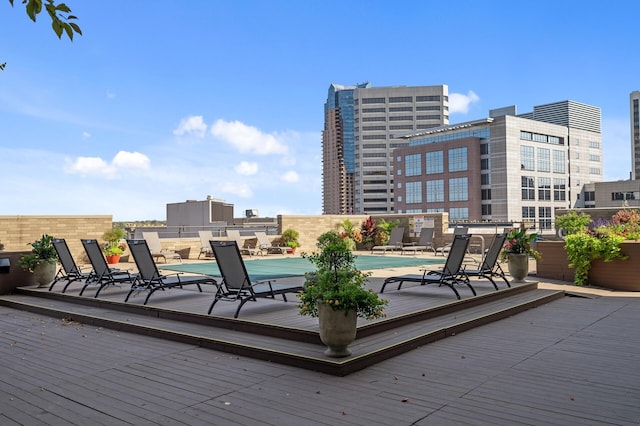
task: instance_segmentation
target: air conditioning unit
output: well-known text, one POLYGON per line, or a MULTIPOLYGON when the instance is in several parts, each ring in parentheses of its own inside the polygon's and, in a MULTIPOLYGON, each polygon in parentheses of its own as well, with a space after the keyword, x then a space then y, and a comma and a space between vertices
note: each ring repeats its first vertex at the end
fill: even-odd
POLYGON ((249 218, 258 217, 258 210, 256 209, 247 209, 246 211, 245 209, 245 214, 246 218, 249 218))

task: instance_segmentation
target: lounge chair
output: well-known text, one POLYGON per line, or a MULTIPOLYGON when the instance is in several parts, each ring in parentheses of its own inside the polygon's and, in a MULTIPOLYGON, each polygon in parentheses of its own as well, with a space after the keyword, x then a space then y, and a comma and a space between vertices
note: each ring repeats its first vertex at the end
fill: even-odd
POLYGON ((198 231, 200 239, 201 246, 199 255, 198 256, 198 260, 204 253, 205 257, 213 257, 213 252, 209 243, 210 240, 213 240, 213 235, 211 231, 202 230, 198 231))
POLYGON ((163 290, 175 287, 181 288, 186 285, 196 285, 199 291, 202 292, 201 284, 217 285, 217 281, 213 277, 202 275, 196 276, 194 275, 184 276, 180 273, 162 275, 158 270, 146 241, 147 240, 126 240, 139 272, 124 301, 127 302, 130 296, 135 292, 144 291, 149 291, 143 304, 146 305, 151 295, 158 290, 163 290))
POLYGON ((270 298, 275 299, 275 295, 282 295, 285 302, 287 301, 286 294, 291 293, 298 293, 303 290, 303 281, 298 285, 288 285, 275 283, 275 280, 252 281, 248 274, 238 246, 235 241, 211 241, 210 243, 214 252, 223 280, 219 286, 208 312, 210 315, 217 302, 221 300, 234 302, 239 301, 240 303, 233 318, 237 318, 241 309, 246 302, 251 301, 257 301, 258 298, 270 298))
POLYGON ((508 287, 511 287, 509 282, 506 277, 504 272, 497 261, 507 235, 503 233, 501 234, 496 234, 488 250, 486 251, 478 269, 464 269, 465 275, 470 278, 472 277, 485 278, 491 282, 496 290, 499 288, 493 278, 498 277, 503 279, 508 287))
POLYGON ((239 249, 241 253, 245 253, 251 256, 255 254, 261 254, 261 250, 258 248, 246 246, 244 238, 240 234, 240 230, 227 229, 226 232, 228 239, 236 242, 239 249))
POLYGON ((82 271, 80 267, 77 266, 69 249, 65 239, 57 238, 53 238, 52 244, 58 255, 61 265, 61 267, 58 271, 49 289, 51 291, 56 283, 63 280, 67 280, 67 284, 62 288, 62 293, 64 293, 70 284, 76 281, 85 281, 92 276, 92 271, 82 271))
POLYGON ((164 263, 167 263, 167 259, 177 260, 180 262, 182 262, 181 256, 176 252, 165 249, 162 248, 161 242, 159 236, 157 232, 142 232, 143 239, 147 241, 148 246, 150 249, 153 257, 156 261, 160 258, 164 258, 164 263))
MULTIPOLYGON (((452 243, 448 243, 441 247, 436 248, 434 252, 435 255, 441 254, 443 256, 447 255, 451 247, 452 243)), ((453 233, 454 239, 456 235, 467 235, 470 228, 466 227, 455 227, 453 233)))
POLYGON ((282 247, 277 245, 273 245, 265 232, 258 231, 254 233, 256 237, 258 242, 258 246, 257 246, 260 251, 261 255, 268 254, 271 252, 276 252, 284 255, 287 251, 287 247, 282 247))
POLYGON ((391 230, 391 234, 388 242, 386 245, 374 246, 372 247, 371 251, 372 255, 375 251, 382 251, 384 255, 388 251, 401 250, 403 246, 404 227, 399 227, 391 230))
POLYGON ((124 283, 128 283, 133 284, 135 276, 126 271, 114 268, 109 268, 98 242, 94 239, 81 239, 82 243, 93 269, 92 274, 86 281, 79 294, 81 296, 85 290, 90 285, 97 285, 98 289, 94 297, 97 298, 102 289, 111 285, 116 285, 124 283))
POLYGON ((424 253, 427 249, 432 250, 435 255, 435 250, 433 246, 433 239, 435 232, 434 228, 422 228, 420 234, 418 242, 411 245, 407 245, 403 246, 401 254, 417 254, 417 252, 422 252, 424 253))
POLYGON ((398 283, 397 290, 400 290, 404 282, 415 282, 421 285, 436 284, 440 286, 444 285, 450 288, 455 294, 458 300, 462 298, 455 287, 456 285, 463 284, 470 288, 474 296, 477 294, 466 277, 462 268, 462 264, 470 239, 470 235, 456 235, 454 239, 445 264, 443 270, 423 270, 423 275, 413 274, 386 278, 379 293, 383 293, 387 285, 398 283))

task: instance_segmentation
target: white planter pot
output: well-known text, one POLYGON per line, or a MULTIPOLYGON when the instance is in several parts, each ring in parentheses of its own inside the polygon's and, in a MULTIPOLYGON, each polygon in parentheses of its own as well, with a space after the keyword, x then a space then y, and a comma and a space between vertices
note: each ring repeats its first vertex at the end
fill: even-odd
POLYGON ((355 340, 356 334, 357 315, 355 310, 334 310, 330 305, 321 304, 319 307, 319 321, 320 337, 323 343, 328 347, 324 354, 331 357, 348 357, 351 353, 347 346, 355 340))

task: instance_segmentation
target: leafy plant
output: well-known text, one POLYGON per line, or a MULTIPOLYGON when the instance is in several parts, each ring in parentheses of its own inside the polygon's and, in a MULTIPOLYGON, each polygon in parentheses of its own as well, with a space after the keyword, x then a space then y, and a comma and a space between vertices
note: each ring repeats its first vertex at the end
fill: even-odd
POLYGON ((532 248, 532 244, 538 237, 537 233, 528 234, 527 229, 523 224, 518 228, 511 228, 508 233, 505 240, 504 246, 501 253, 501 259, 506 260, 509 254, 526 254, 538 260, 541 258, 539 252, 532 248))
POLYGON ((33 272, 37 265, 44 262, 55 264, 58 260, 58 256, 52 243, 53 237, 49 235, 45 234, 38 240, 28 244, 32 246, 31 254, 23 255, 19 261, 20 266, 24 269, 33 272))
POLYGON ((583 213, 578 214, 577 212, 573 211, 566 215, 556 216, 555 224, 557 229, 563 229, 566 235, 574 234, 586 230, 591 221, 591 217, 587 214, 583 213))
POLYGON ((384 245, 388 243, 391 233, 392 229, 396 228, 400 225, 398 220, 387 221, 383 218, 380 218, 376 223, 376 231, 375 235, 374 240, 375 245, 384 245))
POLYGON ((583 285, 588 282, 588 275, 592 262, 597 259, 601 258, 606 262, 610 262, 616 259, 627 259, 621 252, 620 244, 625 238, 615 234, 596 234, 592 232, 579 232, 573 234, 567 235, 565 239, 565 249, 569 262, 569 267, 574 268, 575 272, 574 283, 577 285, 583 285))
POLYGON ((317 246, 320 251, 313 254, 304 254, 302 255, 317 267, 316 272, 307 273, 304 291, 299 294, 299 307, 301 315, 318 316, 318 307, 322 304, 330 305, 334 310, 346 310, 355 309, 357 317, 370 319, 384 317, 383 309, 389 301, 380 298, 373 290, 366 290, 365 285, 369 274, 362 272, 355 267, 355 257, 340 234, 336 232, 326 232, 318 237, 317 246))
POLYGON ((374 245, 375 241, 375 236, 377 229, 375 224, 371 217, 369 217, 363 221, 360 227, 360 232, 362 241, 361 243, 366 249, 370 249, 374 245))
POLYGON ((119 227, 113 227, 112 229, 108 230, 103 233, 102 238, 106 243, 103 249, 104 254, 108 256, 123 254, 126 246, 120 241, 126 236, 125 230, 119 227))
POLYGON ((281 239, 281 244, 288 247, 293 248, 299 247, 299 242, 298 240, 299 236, 299 232, 293 229, 287 229, 282 232, 281 239))
POLYGON ((347 245, 350 250, 356 250, 356 245, 362 243, 362 235, 360 231, 352 221, 348 219, 346 219, 337 225, 337 229, 342 229, 341 236, 345 241, 347 245))

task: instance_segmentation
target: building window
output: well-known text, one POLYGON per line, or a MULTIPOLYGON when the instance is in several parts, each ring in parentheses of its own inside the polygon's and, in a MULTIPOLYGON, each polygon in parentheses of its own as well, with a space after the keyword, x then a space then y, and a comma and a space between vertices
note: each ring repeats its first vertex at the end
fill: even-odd
POLYGON ((531 132, 521 131, 520 134, 520 139, 523 140, 532 140, 533 138, 532 134, 531 132))
MULTIPOLYGON (((391 107, 389 108, 389 112, 413 112, 413 107, 411 106, 407 106, 405 107, 391 107)), ((391 100, 390 98, 390 102, 392 102, 391 100)))
POLYGON ((491 183, 491 174, 487 173, 483 173, 485 174, 481 174, 481 185, 490 185, 491 183))
POLYGON ((599 155, 591 154, 589 156, 589 161, 600 161, 600 157, 599 155))
POLYGON ((521 156, 521 170, 527 170, 534 171, 534 148, 532 147, 522 145, 520 150, 521 156))
POLYGON ((434 174, 443 173, 443 151, 436 151, 432 152, 426 152, 426 174, 434 174))
POLYGON ((595 168, 591 167, 593 168, 589 168, 589 173, 593 175, 600 175, 600 168, 595 168))
POLYGON ((521 182, 522 200, 535 200, 535 184, 534 177, 528 176, 521 176, 521 182))
POLYGON ((480 147, 480 151, 481 155, 489 155, 490 153, 490 145, 487 143, 481 143, 480 147))
POLYGON ((405 189, 405 199, 406 204, 422 203, 422 184, 419 180, 418 182, 406 182, 405 189))
POLYGON ((538 180, 538 201, 551 201, 551 178, 539 177, 538 180))
POLYGON ((463 177, 461 178, 455 178, 449 179, 449 201, 468 201, 468 177, 463 177))
POLYGON ((566 199, 566 184, 564 179, 554 179, 554 201, 565 201, 566 199))
POLYGON ((427 203, 444 202, 444 180, 431 180, 426 182, 426 199, 427 203))
POLYGON ((584 201, 595 201, 595 192, 593 191, 585 191, 584 194, 584 201))
POLYGON ((522 209, 522 217, 523 221, 524 219, 535 220, 535 207, 531 206, 523 206, 522 209))
POLYGON ((414 154, 410 155, 405 155, 405 176, 419 176, 422 174, 421 169, 421 154, 414 154))
POLYGON ((413 97, 411 96, 407 96, 403 97, 390 97, 389 99, 389 103, 400 103, 413 102, 413 97))
POLYGON ((565 151, 555 150, 553 152, 553 172, 556 173, 565 173, 565 151))
POLYGON ((538 171, 543 172, 550 172, 550 150, 545 148, 538 148, 537 152, 538 156, 538 171))
POLYGON ((488 216, 492 215, 492 205, 490 204, 482 204, 481 208, 482 210, 481 214, 483 215, 481 216, 488 216))
POLYGON ((481 199, 484 200, 491 200, 491 190, 490 188, 488 189, 482 189, 481 192, 481 199))
POLYGON ((589 147, 592 148, 599 149, 600 147, 600 143, 596 141, 589 141, 589 147))
POLYGON ((467 147, 460 147, 462 148, 450 149, 448 151, 448 171, 451 172, 465 171, 468 169, 467 162, 467 147))
POLYGON ((551 221, 551 207, 539 207, 538 212, 540 229, 552 229, 551 221))
POLYGON ((468 209, 467 207, 463 207, 461 208, 450 208, 449 211, 449 218, 452 220, 466 220, 469 218, 468 209))
POLYGON ((441 98, 439 95, 436 95, 432 96, 416 96, 416 102, 434 101, 438 101, 439 102, 441 98))
POLYGON ((488 158, 483 158, 485 159, 481 159, 481 170, 490 170, 490 159, 488 158))
POLYGON ((383 105, 386 101, 384 97, 380 97, 382 98, 363 98, 361 101, 362 104, 372 104, 383 103, 383 105))

